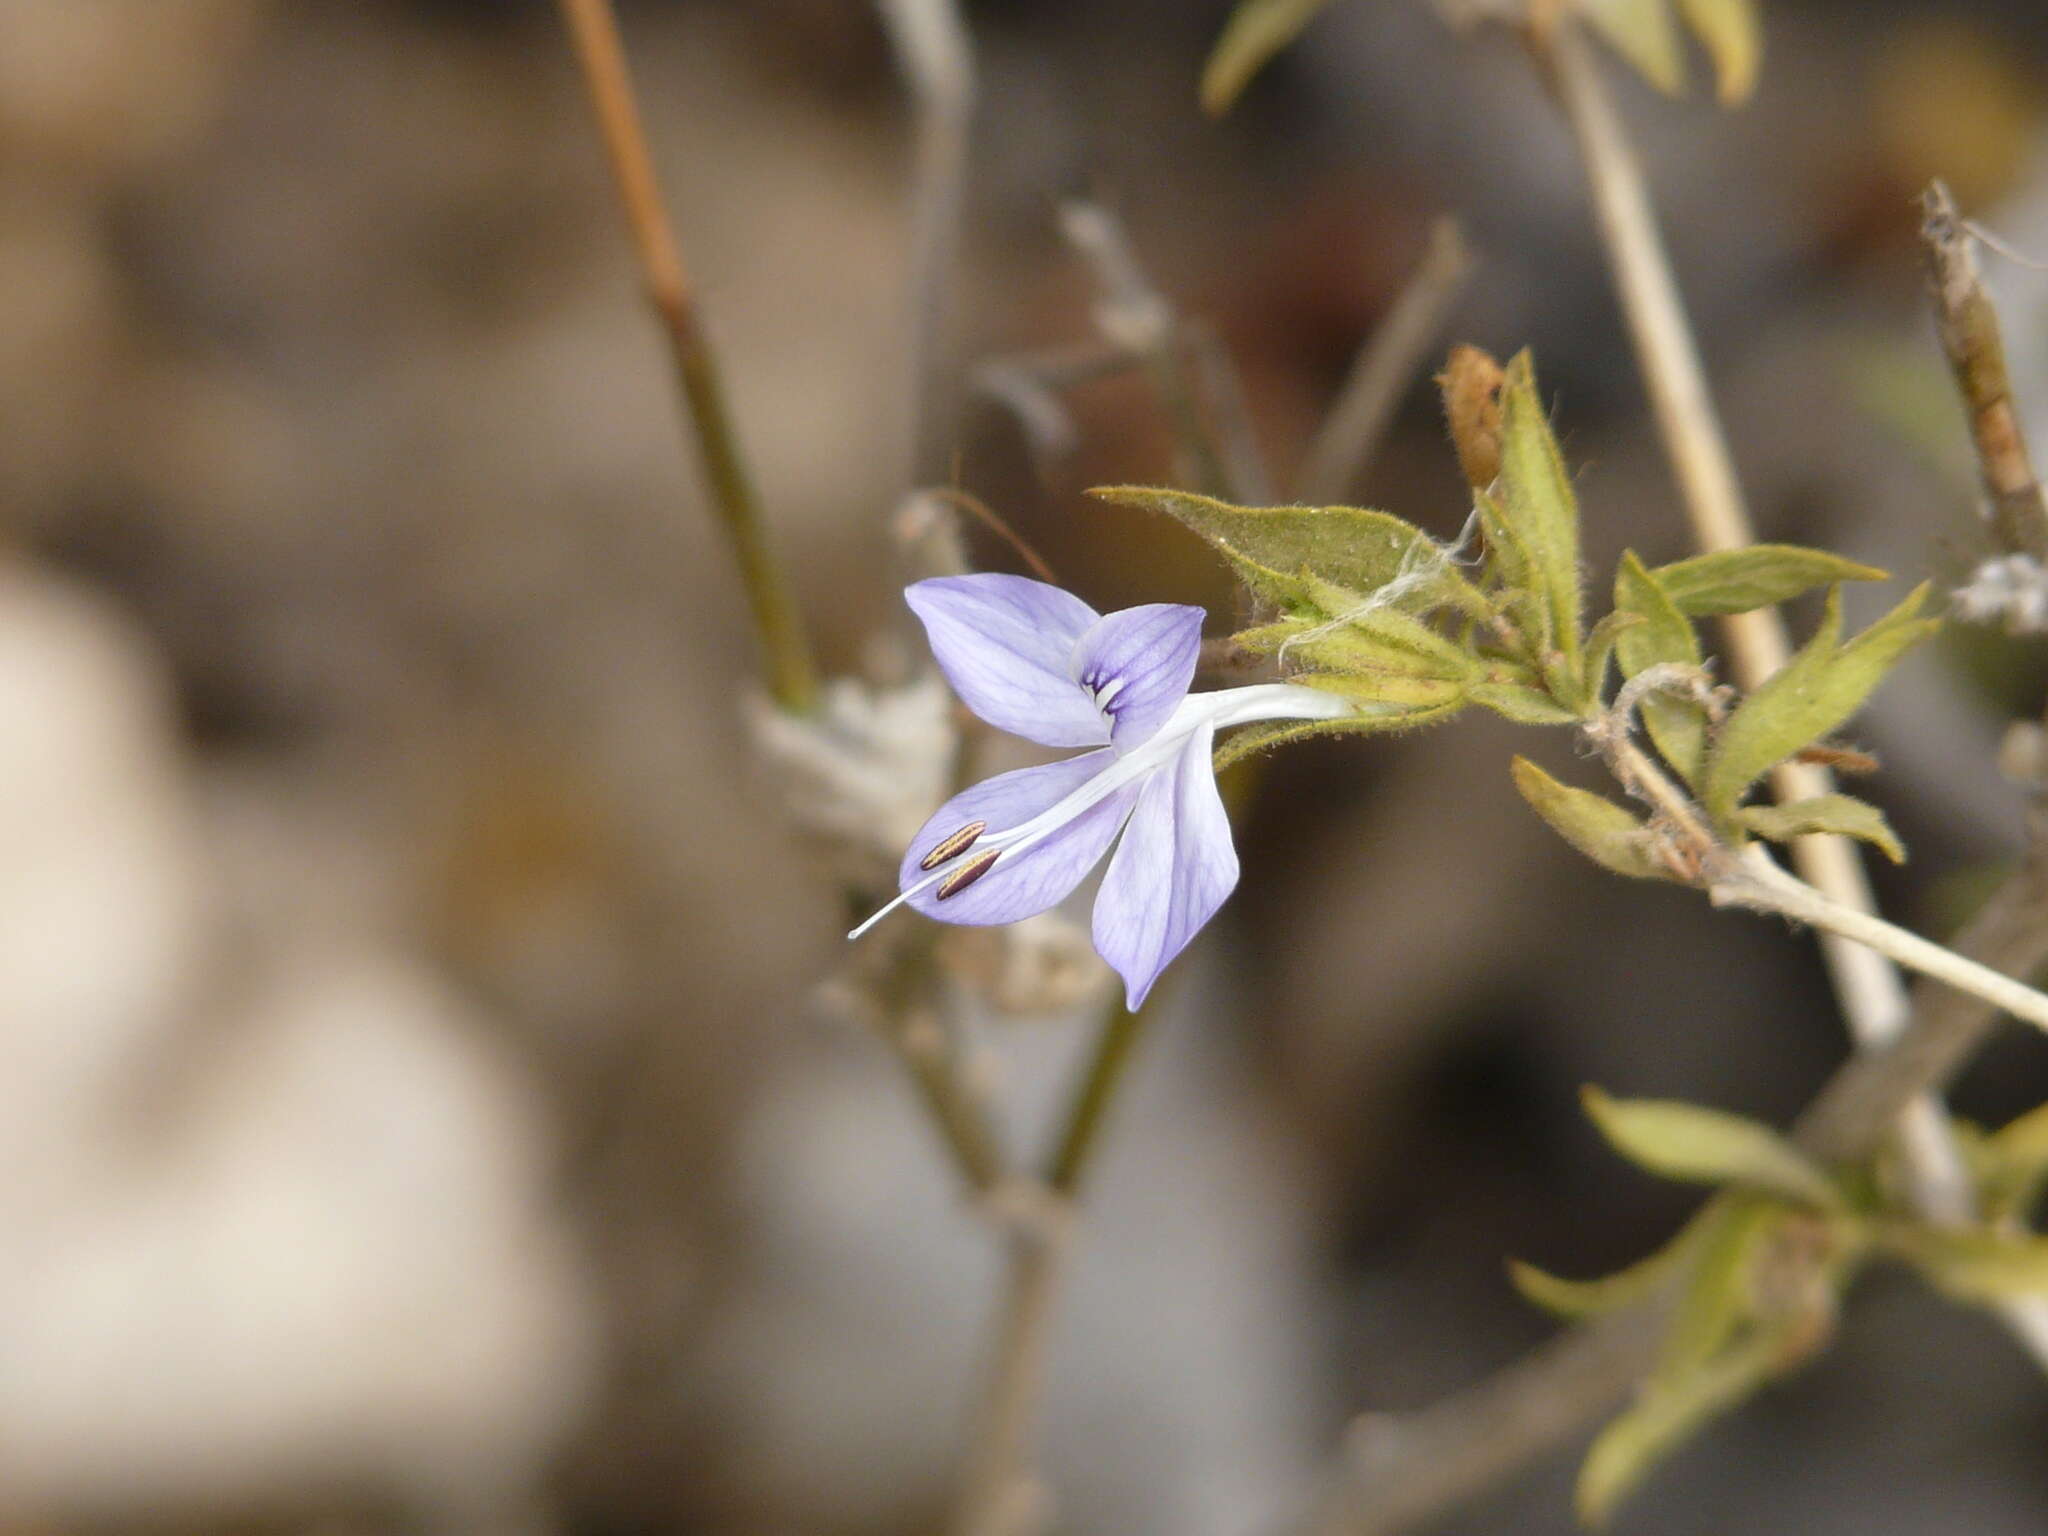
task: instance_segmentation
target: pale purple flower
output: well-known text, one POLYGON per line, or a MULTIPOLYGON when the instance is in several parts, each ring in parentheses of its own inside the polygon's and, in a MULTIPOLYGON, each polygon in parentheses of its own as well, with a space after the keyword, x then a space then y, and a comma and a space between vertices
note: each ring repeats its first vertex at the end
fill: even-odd
POLYGON ((924 624, 937 662, 962 700, 989 724, 1046 746, 1096 748, 1060 761, 997 775, 955 796, 927 821, 903 857, 899 896, 848 935, 856 938, 900 903, 947 922, 984 926, 1018 921, 1057 905, 1116 846, 1096 899, 1092 929, 1095 948, 1124 980, 1129 1007, 1140 1006, 1159 974, 1211 917, 1237 882, 1239 867, 1210 760, 1216 730, 1261 720, 1339 718, 1353 709, 1333 694, 1285 684, 1265 684, 1190 695, 1204 613, 1197 607, 1152 603, 1103 616, 1061 588, 1010 575, 984 574, 922 581, 907 588, 906 599, 924 624))

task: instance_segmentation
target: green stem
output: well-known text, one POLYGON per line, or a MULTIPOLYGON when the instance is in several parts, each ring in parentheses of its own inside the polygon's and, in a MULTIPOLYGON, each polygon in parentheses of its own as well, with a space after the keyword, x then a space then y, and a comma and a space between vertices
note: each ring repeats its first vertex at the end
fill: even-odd
POLYGON ((1076 1196, 1091 1163, 1111 1107, 1142 1036, 1151 1011, 1150 999, 1135 1013, 1118 1002, 1104 1018, 1059 1139, 1046 1168, 1045 1181, 1057 1193, 1070 1198, 1076 1196))
POLYGON ((676 236, 662 201, 610 0, 560 0, 612 167, 648 294, 670 343, 685 405, 717 516, 732 549, 776 703, 791 713, 807 713, 816 702, 817 684, 805 633, 787 579, 769 544, 754 487, 740 451, 711 343, 704 329, 676 236))

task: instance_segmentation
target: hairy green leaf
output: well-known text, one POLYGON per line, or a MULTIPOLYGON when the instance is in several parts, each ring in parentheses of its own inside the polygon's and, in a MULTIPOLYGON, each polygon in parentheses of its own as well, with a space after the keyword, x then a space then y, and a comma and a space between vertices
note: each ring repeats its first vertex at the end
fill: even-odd
MULTIPOLYGON (((1271 723, 1247 726, 1237 730, 1216 747, 1212 757, 1214 771, 1220 772, 1240 761, 1275 747, 1318 736, 1357 734, 1386 734, 1420 727, 1449 717, 1465 705, 1463 694, 1443 704, 1418 706, 1388 705, 1363 714, 1338 719, 1271 723)), ((1341 685, 1341 680, 1310 674, 1297 679, 1304 685, 1357 697, 1341 685)), ((1360 699, 1369 705, 1378 701, 1360 699)))
POLYGON ((1659 567, 1653 572, 1658 584, 1680 612, 1695 617, 1732 614, 1777 605, 1817 587, 1852 581, 1888 580, 1888 572, 1821 550, 1789 545, 1762 544, 1701 555, 1659 567))
POLYGON ((1652 854, 1642 824, 1631 812, 1595 793, 1564 785, 1528 759, 1517 756, 1510 765, 1516 787, 1530 805, 1567 843, 1611 872, 1634 878, 1670 880, 1676 878, 1652 854))
POLYGON ((1585 1111, 1617 1151, 1647 1170, 1677 1180, 1714 1185, 1738 1185, 1772 1193, 1803 1206, 1832 1210, 1842 1205, 1840 1193, 1826 1175, 1774 1129, 1745 1117, 1676 1100, 1618 1100, 1590 1085, 1581 1092, 1585 1111))
POLYGON ((1486 600, 1458 570, 1446 550, 1416 527, 1387 513, 1346 507, 1239 507, 1198 494, 1160 488, 1118 486, 1093 489, 1089 494, 1114 503, 1169 514, 1215 546, 1258 594, 1280 602, 1289 602, 1296 580, 1305 572, 1332 586, 1413 614, 1447 604, 1479 617, 1490 611, 1486 600))
POLYGON ((1526 556, 1528 582, 1549 615, 1549 643, 1575 665, 1579 653, 1580 627, 1579 516, 1575 494, 1537 390, 1530 355, 1526 350, 1509 362, 1501 392, 1502 420, 1501 468, 1498 483, 1501 519, 1514 531, 1526 556))
POLYGON ((1582 718, 1579 713, 1560 704, 1546 691, 1512 682, 1486 682, 1472 685, 1469 690, 1470 699, 1517 723, 1533 725, 1577 724, 1582 718))
POLYGON ((1756 0, 1678 0, 1684 16, 1711 56, 1716 72, 1718 98, 1724 106, 1733 106, 1747 99, 1755 84, 1762 47, 1761 29, 1756 0))
POLYGON ((1931 635, 1940 624, 1916 617, 1929 591, 1924 583, 1888 615, 1846 644, 1838 644, 1841 623, 1839 588, 1831 588, 1822 624, 1812 640, 1742 703, 1717 732, 1707 756, 1701 784, 1702 803, 1716 819, 1727 822, 1744 792, 1776 764, 1838 727, 1857 711, 1906 649, 1931 635))
POLYGON ((1583 687, 1588 697, 1597 700, 1604 692, 1608 665, 1621 633, 1646 622, 1644 615, 1617 607, 1595 624, 1589 633, 1584 661, 1583 687))
POLYGON ((1205 65, 1199 94, 1204 109, 1212 115, 1223 115, 1262 66, 1294 39, 1331 0, 1240 0, 1205 65))
POLYGON ((1580 0, 1580 10, 1597 31, 1660 91, 1674 95, 1682 90, 1685 78, 1680 36, 1667 0, 1580 0))
POLYGON ((1860 839, 1878 847, 1894 863, 1905 862, 1905 849, 1877 806, 1847 794, 1833 793, 1782 805, 1756 805, 1742 808, 1735 816, 1740 825, 1772 841, 1785 842, 1811 833, 1833 833, 1860 839))
MULTIPOLYGON (((1657 574, 1647 570, 1632 551, 1626 551, 1616 572, 1614 599, 1617 611, 1638 614, 1643 622, 1622 632, 1615 642, 1622 675, 1629 679, 1655 665, 1676 664, 1697 669, 1703 658, 1692 623, 1671 598, 1657 574)), ((1706 749, 1707 715, 1698 702, 1661 692, 1645 694, 1639 712, 1658 752, 1687 785, 1697 785, 1706 749)))

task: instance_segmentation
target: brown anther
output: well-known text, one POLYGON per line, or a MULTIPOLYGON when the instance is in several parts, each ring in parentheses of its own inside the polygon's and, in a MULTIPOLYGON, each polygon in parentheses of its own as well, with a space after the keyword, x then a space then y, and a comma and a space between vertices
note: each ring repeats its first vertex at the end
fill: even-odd
POLYGON ((999 858, 1001 850, 992 850, 978 856, 955 872, 938 886, 935 899, 943 901, 955 895, 978 880, 990 870, 999 858))
POLYGON ((920 862, 919 869, 928 872, 967 850, 987 828, 986 820, 977 820, 968 823, 944 838, 930 850, 920 862))

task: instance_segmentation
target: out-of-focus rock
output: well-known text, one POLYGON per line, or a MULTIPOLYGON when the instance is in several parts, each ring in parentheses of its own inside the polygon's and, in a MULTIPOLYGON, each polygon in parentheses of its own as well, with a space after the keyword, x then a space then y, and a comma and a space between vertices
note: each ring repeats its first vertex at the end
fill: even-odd
POLYGON ((0 1518, 200 1517, 364 1498, 479 1536, 535 1526, 540 1474, 589 1396, 596 1344, 577 1258, 547 1204, 546 1133, 531 1095, 512 1076, 482 1021, 421 967, 381 944, 303 946, 274 930, 223 943, 201 823, 182 773, 158 669, 147 648, 99 602, 16 566, 0 571, 0 941, 0 1518))

